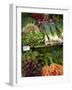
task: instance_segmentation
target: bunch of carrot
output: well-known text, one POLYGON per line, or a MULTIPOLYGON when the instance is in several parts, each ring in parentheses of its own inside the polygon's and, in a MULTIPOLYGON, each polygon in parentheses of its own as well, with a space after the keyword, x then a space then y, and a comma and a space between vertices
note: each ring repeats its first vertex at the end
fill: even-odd
POLYGON ((63 75, 63 66, 58 64, 52 63, 54 64, 49 65, 51 66, 45 65, 42 69, 42 73, 41 71, 42 76, 50 76, 54 75, 52 76, 57 75, 63 75))

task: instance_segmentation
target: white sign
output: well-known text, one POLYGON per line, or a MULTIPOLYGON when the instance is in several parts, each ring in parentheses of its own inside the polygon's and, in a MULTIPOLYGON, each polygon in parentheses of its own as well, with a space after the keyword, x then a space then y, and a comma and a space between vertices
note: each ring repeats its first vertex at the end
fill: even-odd
POLYGON ((26 51, 30 50, 30 46, 23 46, 23 51, 26 51))

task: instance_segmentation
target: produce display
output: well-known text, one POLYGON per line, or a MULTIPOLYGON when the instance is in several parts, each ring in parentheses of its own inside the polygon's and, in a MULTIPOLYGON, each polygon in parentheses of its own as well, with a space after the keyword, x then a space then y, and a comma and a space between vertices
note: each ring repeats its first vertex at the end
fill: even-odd
POLYGON ((63 15, 53 14, 47 14, 31 13, 22 13, 21 17, 22 17, 21 23, 22 27, 21 34, 21 45, 22 49, 21 54, 22 52, 21 63, 21 73, 22 77, 26 77, 41 76, 50 76, 63 75, 63 15), (29 46, 31 50, 23 51, 23 47, 25 46, 29 46))

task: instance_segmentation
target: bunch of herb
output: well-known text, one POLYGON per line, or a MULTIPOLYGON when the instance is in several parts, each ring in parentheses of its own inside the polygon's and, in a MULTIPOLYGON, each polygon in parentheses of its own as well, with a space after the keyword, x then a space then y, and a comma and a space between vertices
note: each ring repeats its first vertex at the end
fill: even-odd
POLYGON ((24 45, 35 46, 44 44, 44 36, 42 32, 31 32, 23 34, 22 39, 22 44, 24 45))

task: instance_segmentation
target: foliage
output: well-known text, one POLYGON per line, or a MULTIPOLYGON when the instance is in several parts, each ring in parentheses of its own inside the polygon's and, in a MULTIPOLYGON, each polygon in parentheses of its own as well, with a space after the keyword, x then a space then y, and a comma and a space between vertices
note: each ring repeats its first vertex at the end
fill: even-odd
POLYGON ((62 65, 63 63, 63 50, 62 49, 64 48, 60 47, 56 48, 58 47, 52 47, 50 48, 41 48, 34 50, 32 50, 24 52, 22 56, 23 56, 23 60, 27 60, 30 59, 36 61, 36 60, 42 63, 44 64, 42 65, 49 65, 53 63, 56 63, 62 65))
POLYGON ((42 24, 40 27, 41 31, 45 33, 49 38, 50 40, 53 39, 59 39, 57 38, 62 36, 63 29, 63 25, 62 25, 59 23, 44 23, 46 24, 42 24))
POLYGON ((22 20, 21 24, 22 22, 22 27, 21 25, 22 28, 26 26, 28 23, 35 24, 37 21, 31 17, 31 13, 22 13, 22 17, 21 15, 22 18, 21 22, 22 20))
POLYGON ((25 45, 34 46, 38 45, 42 45, 44 42, 44 38, 43 33, 39 32, 28 32, 30 33, 25 33, 22 37, 22 44, 25 45))

